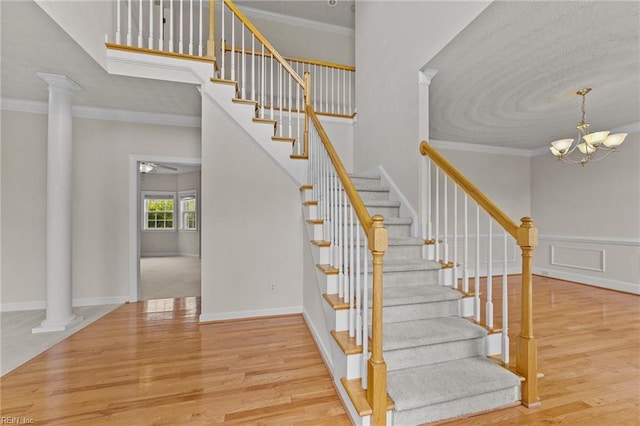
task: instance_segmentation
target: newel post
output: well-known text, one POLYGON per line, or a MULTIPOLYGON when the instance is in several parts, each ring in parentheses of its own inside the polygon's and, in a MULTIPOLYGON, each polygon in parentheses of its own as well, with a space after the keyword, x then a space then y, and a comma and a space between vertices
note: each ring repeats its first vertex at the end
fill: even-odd
POLYGON ((305 83, 304 88, 305 112, 304 121, 304 150, 303 155, 308 156, 309 152, 308 150, 309 146, 309 121, 308 108, 311 104, 310 93, 311 95, 311 79, 309 71, 304 71, 304 79, 305 83))
POLYGON ((377 215, 372 218, 373 222, 368 231, 369 248, 373 258, 373 289, 372 312, 372 341, 371 356, 368 362, 368 380, 367 399, 373 411, 372 418, 372 425, 386 425, 387 379, 387 367, 383 358, 382 347, 382 300, 383 290, 382 283, 383 257, 388 245, 388 234, 383 225, 383 216, 377 215))
POLYGON ((209 0, 209 34, 207 42, 207 53, 206 57, 215 60, 215 0, 209 0))
POLYGON ((522 401, 525 406, 532 407, 540 404, 537 385, 537 343, 533 335, 533 312, 532 289, 532 257, 534 249, 538 243, 537 229, 533 226, 533 220, 529 217, 522 217, 520 226, 517 231, 517 244, 521 247, 522 257, 521 326, 521 330, 517 340, 516 371, 524 377, 525 381, 522 385, 522 401))

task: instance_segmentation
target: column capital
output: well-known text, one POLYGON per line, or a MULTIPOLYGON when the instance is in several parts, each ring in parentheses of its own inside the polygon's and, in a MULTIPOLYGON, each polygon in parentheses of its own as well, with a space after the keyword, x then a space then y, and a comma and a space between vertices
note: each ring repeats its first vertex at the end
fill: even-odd
POLYGON ((46 73, 42 72, 37 72, 36 74, 47 83, 49 87, 51 87, 68 90, 69 91, 77 91, 82 90, 82 87, 77 83, 66 75, 46 73))
POLYGON ((419 70, 419 84, 429 86, 433 77, 437 74, 438 70, 434 69, 426 68, 419 70))

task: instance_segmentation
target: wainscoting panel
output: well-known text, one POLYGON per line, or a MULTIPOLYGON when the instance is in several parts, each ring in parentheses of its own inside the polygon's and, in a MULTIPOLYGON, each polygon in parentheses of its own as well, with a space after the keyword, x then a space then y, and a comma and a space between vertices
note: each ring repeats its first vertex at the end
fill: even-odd
POLYGON ((601 249, 574 247, 568 247, 551 245, 550 249, 551 257, 550 263, 553 265, 600 272, 605 272, 605 250, 601 249))

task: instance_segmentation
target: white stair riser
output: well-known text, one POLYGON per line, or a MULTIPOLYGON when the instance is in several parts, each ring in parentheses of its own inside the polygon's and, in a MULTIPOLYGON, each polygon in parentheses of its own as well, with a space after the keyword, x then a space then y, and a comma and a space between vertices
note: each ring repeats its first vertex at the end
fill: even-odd
POLYGON ((349 311, 344 309, 336 310, 323 298, 323 310, 325 314, 325 319, 328 329, 338 331, 343 331, 348 330, 348 316, 349 311))
POLYGON ((301 197, 303 202, 308 201, 312 201, 313 199, 313 191, 310 189, 303 189, 305 190, 301 190, 301 197))
POLYGON ((307 223, 307 234, 311 240, 319 241, 323 240, 323 225, 321 224, 311 224, 307 223))
POLYGON ((320 264, 325 265, 330 264, 330 247, 321 247, 311 244, 311 248, 314 260, 316 264, 320 264))
POLYGON ((388 371, 393 371, 401 369, 424 365, 435 364, 441 362, 478 356, 484 356, 486 353, 486 345, 484 337, 480 338, 471 339, 447 342, 433 345, 428 345, 389 351, 385 349, 384 356, 388 367, 388 371))
POLYGON ((308 219, 314 219, 318 218, 317 214, 318 210, 316 205, 304 205, 304 217, 308 219))
POLYGON ((346 355, 334 339, 333 338, 331 343, 334 359, 335 372, 334 373, 335 377, 345 377, 349 380, 361 377, 361 366, 362 354, 346 355))

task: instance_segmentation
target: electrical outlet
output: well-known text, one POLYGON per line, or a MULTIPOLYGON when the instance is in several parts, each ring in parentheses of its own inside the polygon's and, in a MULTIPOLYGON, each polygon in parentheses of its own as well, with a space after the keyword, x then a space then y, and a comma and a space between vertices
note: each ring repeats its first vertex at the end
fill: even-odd
POLYGON ((276 284, 274 283, 269 283, 268 286, 268 292, 271 293, 275 293, 276 291, 276 284))

